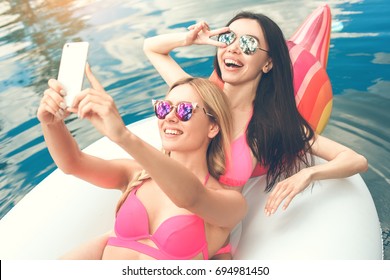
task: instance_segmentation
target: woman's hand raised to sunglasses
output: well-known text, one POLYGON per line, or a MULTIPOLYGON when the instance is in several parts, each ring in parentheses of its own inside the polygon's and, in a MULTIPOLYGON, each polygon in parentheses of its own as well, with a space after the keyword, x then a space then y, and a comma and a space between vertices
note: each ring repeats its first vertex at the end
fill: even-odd
POLYGON ((79 118, 84 119, 88 119, 95 127, 98 131, 113 141, 116 142, 120 140, 123 134, 127 129, 120 115, 112 97, 105 91, 103 87, 93 74, 88 64, 86 70, 86 75, 90 83, 91 88, 83 90, 81 93, 76 96, 72 107, 68 110, 78 114, 79 118))
POLYGON ((229 27, 225 27, 213 30, 210 30, 209 26, 208 25, 205 21, 202 21, 188 27, 189 31, 186 38, 186 45, 198 44, 199 45, 210 45, 218 47, 224 47, 228 46, 225 43, 219 42, 216 40, 210 38, 227 32, 230 30, 229 27))

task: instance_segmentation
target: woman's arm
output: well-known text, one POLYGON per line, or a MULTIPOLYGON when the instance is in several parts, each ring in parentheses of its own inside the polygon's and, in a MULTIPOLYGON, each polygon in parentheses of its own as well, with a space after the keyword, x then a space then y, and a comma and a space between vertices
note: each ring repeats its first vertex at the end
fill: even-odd
POLYGON ((81 151, 73 137, 65 125, 64 120, 69 114, 65 109, 64 92, 58 81, 54 80, 49 80, 49 87, 45 92, 38 110, 37 116, 40 121, 46 143, 50 153, 58 168, 67 174, 71 174, 96 185, 107 188, 116 188, 121 189, 126 187, 133 173, 139 166, 134 161, 128 160, 104 160, 87 154, 81 151))
POLYGON ((111 96, 109 96, 87 67, 87 76, 91 83, 92 88, 84 91, 75 98, 75 107, 80 118, 86 118, 104 135, 124 149, 130 155, 144 168, 157 184, 178 207, 185 208, 192 212, 201 216, 208 222, 218 225, 231 228, 242 219, 246 212, 246 205, 243 196, 238 192, 231 190, 224 190, 219 188, 219 183, 215 180, 209 183, 217 184, 214 189, 205 188, 200 180, 191 171, 175 160, 172 159, 161 152, 132 133, 126 128, 111 96))
POLYGON ((315 141, 312 146, 312 151, 313 155, 320 157, 328 161, 328 162, 323 164, 314 166, 310 168, 312 180, 332 179, 348 177, 358 173, 367 171, 368 165, 366 158, 347 147, 334 141, 320 135, 317 135, 315 141))
POLYGON ((150 61, 168 85, 170 86, 178 80, 189 76, 172 58, 169 54, 171 51, 179 47, 189 46, 195 44, 203 44, 212 45, 218 47, 225 47, 226 45, 215 40, 210 39, 210 37, 226 32, 230 29, 226 27, 211 31, 209 29, 207 23, 201 22, 191 27, 188 32, 165 34, 145 39, 144 44, 144 52, 150 61))
POLYGON ((285 210, 296 195, 308 187, 313 181, 327 179, 334 179, 348 177, 361 172, 366 172, 368 165, 366 158, 345 146, 320 135, 316 135, 315 141, 312 146, 312 154, 328 161, 327 162, 303 169, 292 176, 278 183, 270 194, 265 207, 265 213, 268 215, 273 214, 278 208, 280 204, 284 201, 283 210, 285 210))
POLYGON ((207 222, 222 227, 233 228, 245 215, 247 211, 247 207, 246 202, 242 194, 234 190, 223 189, 216 180, 209 183, 214 184, 215 188, 206 188, 200 180, 188 169, 178 162, 168 157, 127 130, 118 138, 117 143, 132 156, 144 168, 157 184, 165 193, 178 207, 187 209, 193 213, 199 215, 207 222))
POLYGON ((111 235, 111 231, 104 234, 86 242, 79 246, 78 246, 60 257, 60 260, 101 260, 103 255, 104 250, 107 244, 109 236, 111 235))

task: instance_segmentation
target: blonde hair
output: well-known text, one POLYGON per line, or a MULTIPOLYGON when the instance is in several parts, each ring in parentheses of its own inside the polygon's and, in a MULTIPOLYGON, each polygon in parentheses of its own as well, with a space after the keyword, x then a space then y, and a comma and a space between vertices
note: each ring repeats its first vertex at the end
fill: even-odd
POLYGON ((135 187, 139 185, 145 180, 150 178, 150 176, 144 169, 137 174, 136 175, 134 179, 129 183, 126 189, 121 196, 117 204, 116 209, 116 213, 117 213, 127 198, 129 194, 135 187))
MULTIPOLYGON (((232 117, 228 99, 222 90, 212 82, 203 78, 188 77, 177 81, 172 85, 167 94, 174 88, 181 85, 188 84, 194 88, 203 101, 205 110, 214 117, 210 117, 211 121, 215 123, 219 128, 219 132, 210 142, 207 151, 207 162, 210 175, 216 178, 225 173, 226 163, 230 156, 230 144, 232 133, 232 117)), ((129 184, 127 188, 121 197, 117 205, 116 212, 118 211, 133 188, 139 185, 145 180, 150 178, 149 174, 144 170, 141 170, 129 184)), ((169 153, 163 152, 169 156, 169 153)))
POLYGON ((211 141, 208 147, 207 154, 207 158, 208 168, 211 175, 216 178, 225 173, 226 163, 227 160, 230 156, 230 143, 232 135, 232 117, 228 99, 222 90, 212 82, 207 79, 201 78, 188 77, 175 82, 171 87, 169 92, 174 88, 180 85, 187 84, 191 85, 197 92, 203 101, 205 110, 214 117, 209 117, 219 128, 219 132, 211 141))

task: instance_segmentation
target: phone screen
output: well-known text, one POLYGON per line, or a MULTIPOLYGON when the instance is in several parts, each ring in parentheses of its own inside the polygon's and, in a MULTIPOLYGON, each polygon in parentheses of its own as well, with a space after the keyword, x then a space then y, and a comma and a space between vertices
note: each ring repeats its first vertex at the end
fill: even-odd
POLYGON ((71 43, 66 43, 63 48, 59 70, 58 76, 58 80, 63 86, 67 93, 65 97, 66 105, 71 106, 73 102, 75 95, 79 93, 82 89, 82 87, 84 76, 89 44, 88 42, 73 42, 71 43))

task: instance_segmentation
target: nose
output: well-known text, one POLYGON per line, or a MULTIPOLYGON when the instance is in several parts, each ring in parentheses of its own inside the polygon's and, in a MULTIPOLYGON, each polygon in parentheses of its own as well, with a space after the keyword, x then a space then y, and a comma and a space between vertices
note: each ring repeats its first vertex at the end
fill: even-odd
POLYGON ((169 122, 178 122, 179 120, 175 113, 176 109, 175 108, 170 111, 172 112, 170 112, 166 115, 165 120, 169 122))
POLYGON ((227 47, 227 51, 233 53, 240 53, 241 50, 239 46, 239 40, 237 39, 229 45, 227 47))

